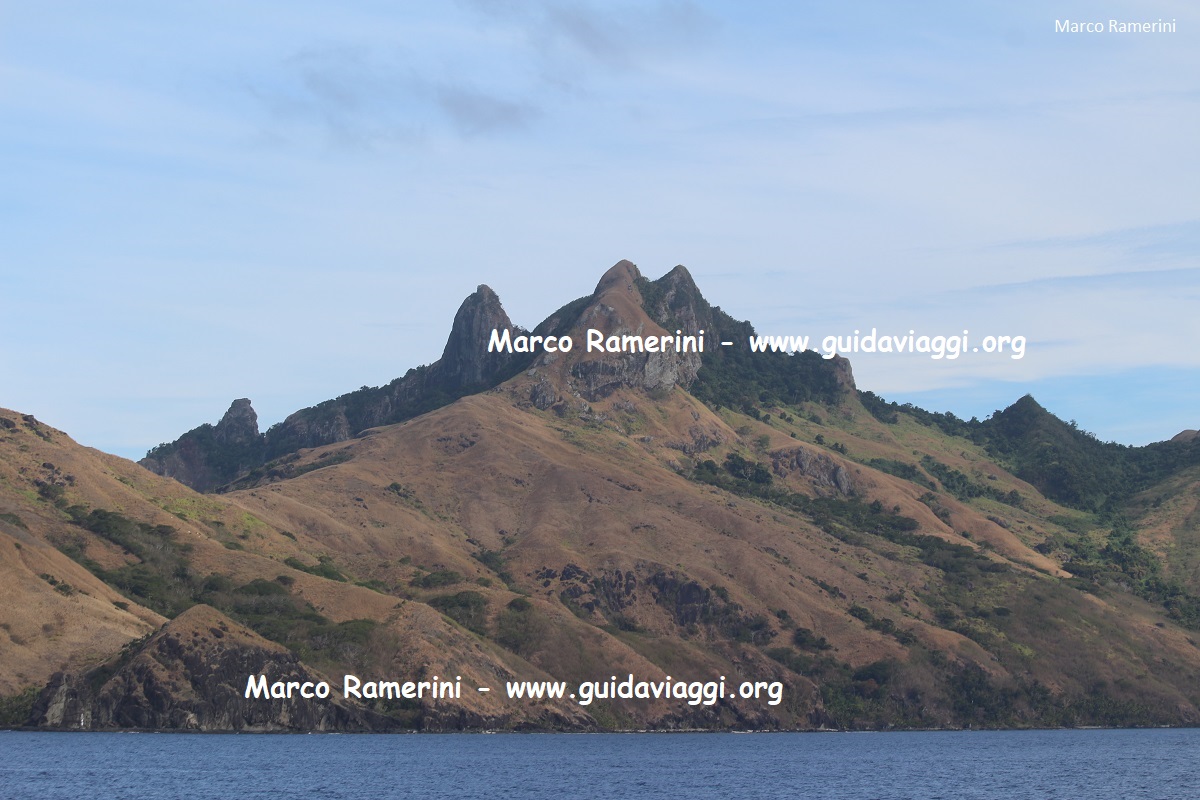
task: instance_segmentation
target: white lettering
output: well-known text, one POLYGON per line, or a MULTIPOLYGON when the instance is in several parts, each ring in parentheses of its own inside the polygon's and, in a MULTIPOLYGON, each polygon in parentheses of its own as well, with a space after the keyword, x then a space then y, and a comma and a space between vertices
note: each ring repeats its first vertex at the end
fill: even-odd
POLYGON ((510 330, 505 329, 502 333, 497 329, 493 329, 490 336, 488 346, 488 352, 498 352, 502 350, 509 353, 513 353, 513 349, 510 330))
POLYGON ((265 696, 269 696, 269 692, 265 676, 261 674, 257 676, 257 682, 254 676, 248 676, 247 684, 244 697, 248 699, 253 695, 256 699, 260 699, 265 696))
POLYGON ((1105 32, 1105 27, 1103 22, 1073 22, 1069 20, 1055 20, 1055 33, 1101 33, 1105 32))
POLYGON ((572 338, 568 335, 556 336, 528 335, 524 334, 513 337, 509 330, 493 329, 489 336, 488 347, 488 352, 524 353, 534 353, 540 345, 545 352, 570 352, 573 346, 572 338))

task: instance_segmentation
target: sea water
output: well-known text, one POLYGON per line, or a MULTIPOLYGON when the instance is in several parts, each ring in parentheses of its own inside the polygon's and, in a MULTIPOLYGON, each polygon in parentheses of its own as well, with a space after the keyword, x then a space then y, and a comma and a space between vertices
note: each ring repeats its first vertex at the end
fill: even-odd
POLYGON ((162 800, 169 798, 324 798, 352 800, 395 797, 520 798, 633 797, 744 798, 1027 798, 1136 799, 1200 798, 1200 729, 1096 730, 854 733, 283 735, 246 735, 0 732, 0 797, 45 800, 95 798, 162 800))

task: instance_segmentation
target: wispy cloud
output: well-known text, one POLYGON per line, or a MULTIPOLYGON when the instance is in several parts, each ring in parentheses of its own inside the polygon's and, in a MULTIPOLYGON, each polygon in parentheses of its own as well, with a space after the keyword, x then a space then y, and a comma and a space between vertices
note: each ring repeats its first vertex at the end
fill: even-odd
POLYGON ((630 69, 654 50, 693 42, 713 28, 714 20, 696 4, 688 2, 671 2, 593 5, 579 2, 554 2, 547 0, 462 0, 462 4, 490 20, 515 25, 524 31, 529 43, 541 57, 556 59, 577 56, 610 68, 630 69))
POLYGON ((998 244, 992 249, 1048 249, 1107 248, 1118 250, 1130 256, 1193 255, 1200 250, 1200 218, 1175 223, 1110 230, 1089 234, 1018 240, 998 244))
POLYGON ((316 126, 334 143, 368 146, 399 141, 416 142, 438 127, 445 126, 460 136, 471 137, 522 129, 541 114, 533 102, 509 98, 465 80, 434 79, 398 49, 388 52, 363 45, 339 45, 306 47, 283 61, 275 81, 247 82, 246 89, 268 112, 275 123, 316 126))
POLYGON ((437 104, 460 133, 470 136, 494 133, 523 128, 540 115, 538 108, 529 103, 511 101, 489 95, 474 88, 460 85, 443 85, 436 90, 437 104))
POLYGON ((714 25, 708 16, 692 3, 672 2, 614 7, 567 2, 462 0, 467 18, 441 47, 435 30, 421 47, 397 34, 394 42, 377 38, 304 46, 273 67, 265 67, 244 87, 270 115, 273 129, 305 125, 321 131, 331 143, 366 146, 399 140, 418 141, 446 130, 465 138, 500 135, 528 130, 558 107, 590 93, 599 75, 636 73, 665 52, 694 42, 714 25))

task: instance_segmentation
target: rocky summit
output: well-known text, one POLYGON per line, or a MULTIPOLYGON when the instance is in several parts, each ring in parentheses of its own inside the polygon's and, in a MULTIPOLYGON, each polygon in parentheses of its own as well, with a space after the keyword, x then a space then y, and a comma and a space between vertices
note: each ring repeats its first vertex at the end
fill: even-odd
POLYGON ((1187 434, 1138 449, 1100 442, 1026 396, 982 422, 890 402, 855 384, 849 362, 812 353, 750 352, 754 327, 710 305, 683 266, 651 281, 624 260, 605 272, 590 295, 571 301, 531 329, 514 325, 486 285, 463 301, 441 359, 381 387, 362 389, 302 410, 262 433, 248 399, 134 463, 85 448, 26 413, 0 411, 0 724, 51 728, 241 730, 400 730, 855 729, 1197 724, 1200 720, 1200 439, 1187 434))

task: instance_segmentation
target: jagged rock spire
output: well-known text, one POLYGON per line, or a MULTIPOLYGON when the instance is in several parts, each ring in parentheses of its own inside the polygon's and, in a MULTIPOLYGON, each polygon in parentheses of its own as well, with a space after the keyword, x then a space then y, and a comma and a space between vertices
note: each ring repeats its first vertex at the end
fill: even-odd
POLYGON ((476 386, 485 384, 505 368, 509 360, 502 354, 488 353, 486 346, 492 329, 517 331, 504 309, 497 294, 488 286, 480 285, 475 292, 467 297, 458 309, 440 361, 436 364, 439 378, 447 388, 476 386))

